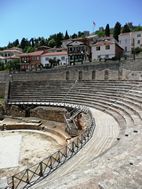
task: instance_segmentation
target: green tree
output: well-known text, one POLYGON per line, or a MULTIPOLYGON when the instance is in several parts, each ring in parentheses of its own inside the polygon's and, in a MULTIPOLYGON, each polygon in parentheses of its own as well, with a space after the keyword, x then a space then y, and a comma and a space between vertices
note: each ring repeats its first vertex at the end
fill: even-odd
POLYGON ((20 45, 20 46, 23 50, 25 53, 25 49, 28 47, 26 46, 30 46, 30 41, 29 43, 28 39, 24 38, 22 38, 20 45))
POLYGON ((84 36, 84 32, 79 31, 78 33, 78 37, 83 37, 84 36))
POLYGON ((77 34, 74 33, 71 37, 73 39, 78 37, 77 34))
POLYGON ((13 43, 14 48, 15 47, 18 47, 19 45, 19 40, 17 38, 13 43))
POLYGON ((67 30, 66 31, 64 39, 69 39, 69 36, 67 30))
POLYGON ((103 37, 105 35, 105 31, 100 31, 98 30, 94 33, 96 34, 100 37, 103 37))
POLYGON ((48 42, 48 46, 52 48, 56 46, 56 42, 54 38, 50 39, 48 42))
POLYGON ((113 33, 113 37, 118 41, 118 37, 121 32, 121 24, 118 22, 117 21, 114 27, 113 33))
POLYGON ((107 24, 105 30, 105 34, 106 36, 110 36, 110 29, 109 24, 107 24))
POLYGON ((56 46, 57 48, 61 47, 62 43, 62 41, 64 38, 64 37, 63 33, 59 32, 58 34, 57 32, 56 39, 56 46))
POLYGON ((33 48, 35 46, 34 39, 35 38, 31 38, 30 40, 30 44, 33 48))
POLYGON ((142 31, 142 26, 138 25, 140 26, 135 26, 134 29, 134 31, 142 31))
POLYGON ((122 33, 129 33, 130 31, 129 25, 127 24, 125 24, 122 30, 122 33))

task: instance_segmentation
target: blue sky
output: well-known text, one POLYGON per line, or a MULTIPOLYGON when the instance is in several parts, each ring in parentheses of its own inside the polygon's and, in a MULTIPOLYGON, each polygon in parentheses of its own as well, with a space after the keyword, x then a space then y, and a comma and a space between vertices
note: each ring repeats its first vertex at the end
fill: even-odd
POLYGON ((96 24, 95 30, 102 26, 106 26, 108 23, 112 28, 118 20, 123 26, 127 22, 132 22, 136 25, 142 25, 142 0, 69 0, 26 0, 0 0, 0 46, 4 46, 7 45, 9 41, 11 42, 18 38, 20 40, 24 37, 29 39, 32 37, 47 37, 55 33, 61 32, 65 33, 66 29, 70 35, 79 31, 85 31, 87 30, 91 32, 93 31, 93 20, 96 24))

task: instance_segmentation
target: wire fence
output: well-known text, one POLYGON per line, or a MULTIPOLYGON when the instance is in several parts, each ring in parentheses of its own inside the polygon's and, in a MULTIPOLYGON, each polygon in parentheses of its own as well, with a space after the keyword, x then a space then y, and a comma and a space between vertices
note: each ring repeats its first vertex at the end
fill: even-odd
POLYGON ((67 161, 77 153, 78 153, 83 146, 89 141, 93 134, 95 127, 95 121, 90 111, 88 111, 89 114, 91 119, 89 120, 91 120, 88 126, 84 131, 83 133, 82 133, 71 142, 69 143, 61 149, 56 152, 50 156, 44 159, 38 163, 8 178, 8 184, 10 189, 24 189, 28 188, 37 183, 49 175, 67 161))

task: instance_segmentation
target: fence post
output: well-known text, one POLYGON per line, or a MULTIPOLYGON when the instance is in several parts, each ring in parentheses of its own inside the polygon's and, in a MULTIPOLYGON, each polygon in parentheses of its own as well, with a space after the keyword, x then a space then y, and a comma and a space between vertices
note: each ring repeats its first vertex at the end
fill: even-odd
POLYGON ((61 163, 61 154, 59 149, 58 154, 58 163, 61 163))
POLYGON ((26 179, 27 184, 30 184, 28 171, 29 169, 26 170, 27 176, 27 181, 26 179))
POLYGON ((52 166, 52 154, 50 157, 50 166, 49 164, 50 169, 54 168, 52 166))
POLYGON ((74 140, 72 143, 72 155, 74 152, 74 140))
POLYGON ((39 176, 42 177, 43 175, 43 171, 42 162, 39 163, 40 169, 39 176))
POLYGON ((65 155, 67 159, 68 156, 68 146, 66 144, 65 149, 65 155))
POLYGON ((15 185, 14 187, 14 176, 12 176, 12 189, 14 189, 15 185))

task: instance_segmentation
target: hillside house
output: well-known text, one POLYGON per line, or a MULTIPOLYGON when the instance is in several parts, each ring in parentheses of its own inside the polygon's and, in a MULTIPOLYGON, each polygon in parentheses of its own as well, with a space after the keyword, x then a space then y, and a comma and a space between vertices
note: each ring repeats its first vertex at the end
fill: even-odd
POLYGON ((137 32, 122 33, 119 35, 119 45, 124 49, 124 53, 127 55, 130 55, 132 52, 133 48, 138 48, 136 47, 142 48, 142 31, 135 31, 137 32))
POLYGON ((92 61, 95 60, 99 60, 103 59, 105 60, 115 58, 120 59, 123 54, 123 50, 115 40, 106 40, 102 41, 99 41, 96 43, 92 45, 92 61))
POLYGON ((50 52, 44 53, 41 57, 41 64, 44 65, 42 66, 46 68, 51 67, 51 63, 50 61, 51 59, 54 63, 54 59, 59 65, 67 65, 68 63, 68 56, 67 51, 61 51, 59 52, 50 52))

